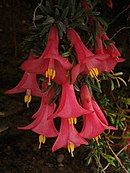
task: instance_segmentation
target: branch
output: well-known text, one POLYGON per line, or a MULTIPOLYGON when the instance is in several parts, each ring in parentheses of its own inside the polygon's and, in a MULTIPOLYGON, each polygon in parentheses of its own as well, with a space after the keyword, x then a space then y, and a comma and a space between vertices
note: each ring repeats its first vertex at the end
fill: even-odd
POLYGON ((36 12, 38 8, 42 5, 43 0, 41 0, 39 4, 38 2, 38 4, 34 11, 33 16, 33 20, 32 18, 34 26, 36 28, 35 20, 36 18, 36 12))
MULTIPOLYGON (((125 145, 117 154, 117 156, 121 154, 121 152, 122 152, 126 149, 129 144, 125 145)), ((110 165, 110 163, 108 163, 105 167, 104 169, 103 167, 103 171, 105 171, 110 165)))
POLYGON ((130 27, 123 27, 119 29, 110 39, 111 40, 121 31, 125 29, 130 29, 130 27))
MULTIPOLYGON (((115 157, 118 162, 122 168, 122 170, 123 168, 125 172, 128 173, 130 173, 126 170, 125 166, 121 163, 121 161, 118 156, 126 147, 127 145, 120 151, 119 150, 118 155, 114 152, 110 145, 108 141, 106 141, 107 144, 110 150, 115 157)), ((107 168, 105 166, 105 168, 103 170, 107 168)))
POLYGON ((118 17, 130 8, 130 3, 126 8, 117 15, 109 24, 109 25, 113 23, 118 17))

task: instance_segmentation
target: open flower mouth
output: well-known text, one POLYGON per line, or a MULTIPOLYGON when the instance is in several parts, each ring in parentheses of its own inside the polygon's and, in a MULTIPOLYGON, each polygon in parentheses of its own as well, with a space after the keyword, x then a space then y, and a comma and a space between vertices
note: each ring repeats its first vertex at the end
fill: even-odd
POLYGON ((93 68, 89 71, 89 75, 93 78, 95 78, 99 75, 99 71, 98 68, 93 68))

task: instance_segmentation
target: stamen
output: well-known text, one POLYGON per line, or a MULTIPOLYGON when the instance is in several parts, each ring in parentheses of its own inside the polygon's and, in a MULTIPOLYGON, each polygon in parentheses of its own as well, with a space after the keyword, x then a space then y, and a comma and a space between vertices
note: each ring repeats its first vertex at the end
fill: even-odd
POLYGON ((77 122, 77 118, 74 118, 74 124, 78 123, 77 122))
POLYGON ((27 108, 29 108, 29 104, 31 101, 31 97, 32 99, 31 95, 25 95, 24 98, 24 102, 27 103, 27 108))
POLYGON ((46 137, 43 135, 39 135, 39 150, 41 147, 42 142, 44 144, 46 140, 46 137))
POLYGON ((99 135, 94 138, 94 139, 97 143, 99 146, 99 137, 101 140, 101 136, 99 135))
POLYGON ((53 80, 55 76, 56 75, 56 71, 54 70, 53 69, 52 78, 53 80))
POLYGON ((77 122, 77 118, 69 118, 68 120, 70 125, 76 124, 77 122))
POLYGON ((89 75, 93 78, 96 78, 99 74, 99 70, 97 68, 93 68, 89 71, 89 75))
POLYGON ((74 157, 74 153, 73 155, 74 149, 74 144, 72 142, 68 141, 68 151, 71 155, 71 157, 74 157))
POLYGON ((98 141, 99 137, 97 137, 99 136, 95 137, 95 140, 98 144, 99 142, 98 141))
POLYGON ((54 78, 56 74, 56 71, 50 68, 49 67, 45 73, 45 77, 48 78, 48 85, 51 85, 51 79, 55 79, 54 78))

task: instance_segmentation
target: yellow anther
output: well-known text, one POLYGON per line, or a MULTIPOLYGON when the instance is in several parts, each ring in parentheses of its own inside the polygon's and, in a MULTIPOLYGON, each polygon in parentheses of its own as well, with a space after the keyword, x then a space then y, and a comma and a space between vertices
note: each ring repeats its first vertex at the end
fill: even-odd
POLYGON ((31 97, 32 99, 31 95, 25 95, 24 98, 24 102, 27 103, 27 108, 29 108, 29 104, 31 101, 31 97))
POLYGON ((72 142, 68 141, 68 151, 71 155, 71 157, 74 157, 74 153, 73 155, 74 149, 74 144, 72 142))
POLYGON ((97 68, 94 68, 94 70, 97 77, 99 74, 99 72, 97 68))
POLYGON ((49 72, 50 76, 52 76, 52 74, 53 70, 51 68, 49 72))
POLYGON ((92 78, 94 78, 94 76, 91 70, 89 73, 92 78))
POLYGON ((39 135, 39 150, 41 148, 41 144, 44 144, 46 140, 46 137, 42 135, 39 135))
POLYGON ((101 139, 100 135, 99 135, 94 138, 94 139, 97 143, 99 146, 99 137, 101 139))
POLYGON ((99 137, 97 137, 99 136, 95 137, 95 140, 98 144, 99 142, 98 141, 99 137))
POLYGON ((52 78, 53 80, 55 76, 56 75, 56 71, 54 70, 53 69, 52 78))
POLYGON ((71 149, 70 151, 70 145, 68 143, 68 151, 70 154, 71 149))
POLYGON ((77 122, 77 118, 73 118, 75 119, 73 121, 75 125, 77 122))
POLYGON ((76 124, 77 122, 77 118, 69 118, 68 120, 70 125, 76 124))
POLYGON ((48 76, 48 71, 46 71, 45 73, 46 79, 48 76))
POLYGON ((99 70, 97 68, 93 68, 89 71, 89 75, 93 78, 95 77, 96 78, 99 74, 99 70))
POLYGON ((48 85, 51 85, 51 79, 55 79, 54 78, 56 74, 56 71, 50 68, 49 67, 45 73, 45 77, 48 78, 48 85))

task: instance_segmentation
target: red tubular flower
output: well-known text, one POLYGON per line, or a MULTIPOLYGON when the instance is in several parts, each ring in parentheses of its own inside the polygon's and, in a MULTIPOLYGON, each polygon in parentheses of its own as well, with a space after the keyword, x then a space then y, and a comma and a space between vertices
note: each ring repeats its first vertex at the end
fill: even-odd
POLYGON ((77 101, 74 90, 73 86, 74 85, 70 84, 67 83, 62 85, 62 92, 61 99, 59 105, 59 106, 56 111, 52 116, 52 118, 60 117, 63 118, 68 118, 69 120, 70 124, 76 124, 76 117, 81 116, 81 115, 89 113, 89 112, 81 107, 77 101))
POLYGON ((68 121, 68 119, 62 118, 61 119, 61 124, 60 131, 56 140, 52 148, 52 150, 53 152, 60 148, 68 148, 69 153, 71 153, 71 156, 74 157, 73 152, 74 152, 74 148, 78 147, 82 144, 88 144, 86 140, 82 138, 76 130, 74 126, 75 125, 70 125, 68 121))
MULTIPOLYGON (((31 95, 37 96, 41 97, 42 94, 37 82, 36 74, 25 72, 21 80, 17 86, 12 89, 6 91, 5 93, 8 94, 12 94, 24 92, 26 91, 26 94, 24 98, 25 103, 27 103, 27 107, 29 107, 29 104, 31 100, 31 95)), ((30 55, 28 59, 30 60, 34 60, 36 58, 32 55, 30 55)))
POLYGON ((56 83, 61 84, 67 81, 68 79, 67 75, 67 71, 72 68, 72 66, 67 59, 63 58, 60 54, 59 56, 58 48, 59 44, 58 31, 56 27, 52 27, 50 30, 48 38, 48 41, 44 51, 40 57, 39 59, 33 60, 29 60, 25 61, 22 65, 22 69, 27 70, 25 71, 32 72, 38 74, 44 74, 47 79, 48 77, 48 82, 49 86, 51 84, 51 80, 54 80, 56 83))
POLYGON ((44 98, 44 94, 43 94, 40 107, 38 111, 33 115, 33 119, 34 118, 36 119, 30 124, 24 127, 19 127, 19 129, 26 130, 31 130, 38 134, 39 134, 39 148, 41 148, 41 144, 44 143, 45 143, 46 137, 53 137, 57 136, 58 133, 54 125, 54 123, 52 119, 49 119, 48 121, 48 117, 52 114, 53 114, 55 108, 55 104, 53 103, 49 105, 47 104, 43 104, 45 103, 44 98))
POLYGON ((122 62, 125 60, 122 58, 117 57, 122 55, 120 53, 119 51, 114 44, 115 43, 111 43, 109 44, 105 47, 103 46, 102 39, 103 41, 107 41, 110 39, 106 36, 108 35, 101 34, 101 31, 98 32, 100 33, 96 36, 95 41, 96 41, 95 48, 95 53, 98 54, 109 54, 109 56, 106 60, 102 67, 102 71, 110 72, 110 71, 114 69, 114 68, 117 64, 117 63, 122 62))
POLYGON ((78 63, 72 70, 72 83, 76 80, 76 76, 77 77, 79 73, 88 74, 92 77, 97 77, 99 73, 103 71, 102 67, 106 60, 109 56, 110 55, 106 54, 95 55, 85 46, 81 40, 81 39, 75 30, 71 28, 69 28, 67 32, 68 36, 69 40, 70 38, 71 43, 75 50, 77 55, 78 63))
POLYGON ((81 97, 82 103, 84 108, 88 110, 93 110, 93 112, 87 115, 84 115, 83 118, 83 124, 84 122, 82 130, 80 134, 82 137, 87 138, 89 139, 98 137, 102 132, 104 132, 105 129, 110 129, 115 130, 117 129, 113 127, 108 125, 108 123, 102 111, 96 102, 92 97, 87 86, 83 85, 85 86, 82 86, 81 91, 81 97))

